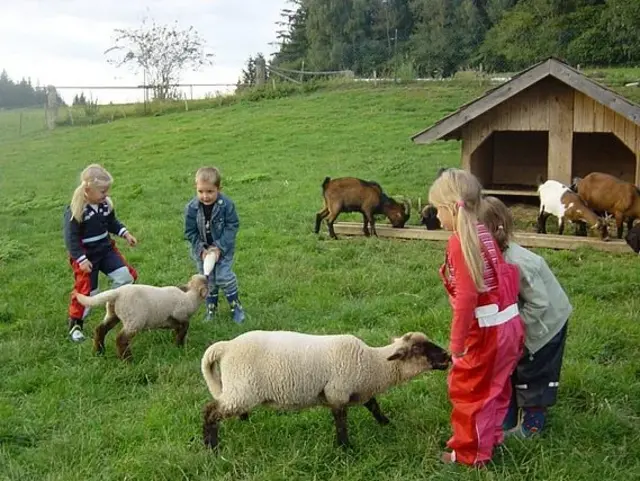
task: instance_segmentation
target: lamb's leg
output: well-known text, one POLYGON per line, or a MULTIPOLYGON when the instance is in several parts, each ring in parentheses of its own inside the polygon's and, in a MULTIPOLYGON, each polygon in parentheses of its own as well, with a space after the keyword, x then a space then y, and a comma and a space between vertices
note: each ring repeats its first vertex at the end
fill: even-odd
POLYGON ((247 421, 249 418, 249 414, 245 412, 245 413, 240 414, 239 419, 242 421, 247 421))
POLYGON ((382 413, 375 397, 373 397, 365 403, 364 402, 364 407, 366 407, 380 425, 386 425, 390 422, 388 418, 382 413))
POLYGON ((332 407, 332 412, 336 429, 336 439, 339 446, 346 448, 350 446, 347 429, 347 406, 342 406, 340 407, 332 407))
POLYGON ((558 235, 563 235, 564 229, 564 218, 562 217, 558 219, 559 224, 558 229, 558 235))
POLYGON ((174 328, 175 334, 175 341, 176 345, 181 347, 184 346, 184 342, 189 328, 189 322, 178 322, 174 328))
POLYGON ((111 303, 107 303, 106 309, 107 313, 102 323, 97 326, 94 332, 94 351, 98 354, 104 354, 105 349, 104 344, 106 334, 117 325, 120 320, 113 311, 113 307, 111 303))
POLYGON ((131 339, 135 336, 136 332, 130 332, 123 328, 118 334, 116 340, 116 344, 118 355, 121 360, 130 361, 132 360, 132 356, 130 348, 130 343, 131 339))

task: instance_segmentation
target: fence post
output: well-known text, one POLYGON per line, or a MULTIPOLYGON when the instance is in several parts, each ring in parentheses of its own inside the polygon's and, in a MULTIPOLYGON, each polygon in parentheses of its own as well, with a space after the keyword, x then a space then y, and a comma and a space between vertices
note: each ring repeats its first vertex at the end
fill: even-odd
POLYGON ((47 93, 47 100, 45 114, 48 129, 52 131, 55 127, 55 124, 57 117, 58 106, 56 89, 53 85, 49 85, 46 89, 47 93))
POLYGON ((266 66, 264 58, 261 57, 257 58, 255 63, 256 71, 256 85, 261 86, 266 82, 266 66))

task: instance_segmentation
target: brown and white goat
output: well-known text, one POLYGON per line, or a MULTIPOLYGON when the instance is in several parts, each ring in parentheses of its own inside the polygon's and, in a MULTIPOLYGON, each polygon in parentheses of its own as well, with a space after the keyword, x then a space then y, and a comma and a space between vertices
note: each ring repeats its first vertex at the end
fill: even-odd
POLYGON ((336 219, 341 212, 361 212, 363 216, 363 231, 366 237, 370 235, 367 223, 371 228, 371 232, 377 237, 374 215, 383 214, 388 218, 394 228, 403 228, 410 216, 411 205, 408 201, 398 202, 385 194, 378 183, 364 180, 353 177, 346 177, 333 179, 326 177, 322 183, 323 199, 323 208, 317 212, 314 233, 319 233, 321 222, 326 218, 329 231, 331 237, 337 239, 333 226, 336 219))
POLYGON ((640 189, 632 183, 624 181, 609 174, 598 172, 592 172, 583 178, 575 181, 578 195, 593 211, 607 212, 614 216, 616 222, 618 239, 622 239, 623 233, 623 224, 626 218, 629 230, 631 229, 636 218, 640 218, 640 189))
POLYGON ((565 185, 555 180, 548 180, 538 187, 538 192, 540 200, 540 209, 538 219, 538 233, 546 233, 546 221, 549 216, 553 215, 557 217, 559 225, 558 233, 562 236, 564 229, 564 224, 565 220, 575 223, 585 222, 594 230, 599 230, 602 240, 608 240, 608 234, 606 222, 585 205, 578 195, 565 185))

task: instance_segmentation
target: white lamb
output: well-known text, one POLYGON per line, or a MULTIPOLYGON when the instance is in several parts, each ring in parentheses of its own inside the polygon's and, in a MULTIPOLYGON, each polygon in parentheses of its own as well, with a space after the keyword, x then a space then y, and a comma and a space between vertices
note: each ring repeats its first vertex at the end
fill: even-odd
POLYGON ((94 337, 94 350, 101 355, 104 351, 104 340, 107 333, 121 321, 123 326, 116 338, 118 356, 124 360, 131 360, 130 341, 140 331, 152 329, 174 329, 176 345, 182 346, 189 327, 189 319, 208 295, 208 285, 206 277, 200 274, 192 276, 187 285, 158 287, 140 284, 129 284, 92 296, 86 296, 78 293, 74 295, 83 306, 106 305, 107 312, 103 322, 96 327, 94 337))
POLYGON ((250 410, 259 405, 269 405, 283 409, 298 409, 318 405, 328 406, 332 410, 338 445, 349 446, 347 431, 347 406, 362 403, 381 425, 390 422, 382 413, 374 396, 431 369, 446 370, 451 360, 448 352, 433 343, 422 332, 408 333, 384 347, 371 347, 353 335, 314 335, 285 331, 250 331, 228 341, 219 341, 208 347, 201 360, 201 370, 213 399, 203 409, 203 441, 206 446, 213 448, 218 445, 218 425, 223 419, 236 416, 245 421, 250 410))

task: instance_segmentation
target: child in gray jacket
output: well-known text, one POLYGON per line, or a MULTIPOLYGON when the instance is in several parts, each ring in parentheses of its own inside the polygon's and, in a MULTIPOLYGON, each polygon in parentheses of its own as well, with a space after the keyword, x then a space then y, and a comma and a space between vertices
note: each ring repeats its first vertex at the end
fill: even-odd
POLYGON ((554 405, 556 401, 567 331, 568 319, 572 312, 572 307, 566 294, 543 258, 511 241, 514 228, 514 221, 510 210, 498 198, 487 196, 483 200, 479 219, 493 235, 507 262, 517 265, 520 272, 520 287, 519 312, 525 324, 525 347, 523 355, 512 377, 514 397, 503 425, 508 434, 526 438, 539 432, 544 428, 548 407, 554 405))

